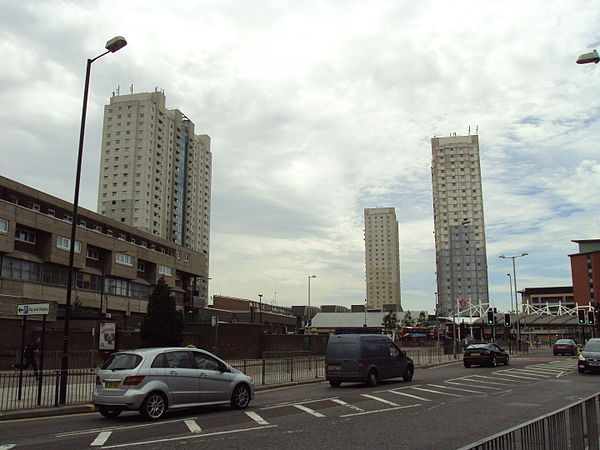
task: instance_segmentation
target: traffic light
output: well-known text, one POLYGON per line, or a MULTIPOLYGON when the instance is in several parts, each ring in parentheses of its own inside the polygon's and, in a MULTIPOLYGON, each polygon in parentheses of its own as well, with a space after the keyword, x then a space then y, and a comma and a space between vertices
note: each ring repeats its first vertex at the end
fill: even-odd
POLYGON ((585 312, 586 311, 582 309, 578 309, 578 323, 582 325, 586 323, 585 312))
POLYGON ((507 327, 511 327, 511 317, 510 313, 505 313, 504 316, 504 326, 507 327))
POLYGON ((589 310, 588 313, 588 324, 590 325, 594 325, 595 323, 595 312, 591 310, 589 310))
POLYGON ((494 313, 492 310, 488 310, 487 313, 487 324, 489 325, 493 325, 495 324, 494 313))

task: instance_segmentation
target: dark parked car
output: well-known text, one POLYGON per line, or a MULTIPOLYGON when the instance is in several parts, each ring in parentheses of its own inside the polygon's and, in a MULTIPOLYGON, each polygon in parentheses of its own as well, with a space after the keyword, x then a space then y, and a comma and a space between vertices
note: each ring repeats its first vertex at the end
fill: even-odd
POLYGON ((175 347, 142 349, 122 352, 112 354, 109 360, 97 371, 96 386, 92 395, 92 401, 100 413, 106 417, 115 417, 125 410, 138 410, 145 418, 153 420, 161 418, 167 410, 205 405, 229 404, 236 409, 246 408, 254 395, 254 384, 251 378, 239 371, 209 352, 199 349, 175 347))
POLYGON ((343 382, 365 382, 371 386, 377 385, 379 380, 389 378, 401 377, 406 381, 411 381, 414 373, 414 363, 392 340, 389 336, 382 335, 356 334, 331 335, 326 350, 326 378, 332 387, 338 387, 343 382))
POLYGON ((496 367, 498 363, 502 363, 505 365, 509 365, 509 355, 495 343, 473 343, 466 348, 463 354, 463 362, 465 367, 468 368, 472 365, 488 365, 494 367, 496 367))
POLYGON ((579 355, 578 362, 578 369, 579 373, 584 373, 588 370, 600 370, 600 338, 593 338, 588 340, 584 347, 581 355, 579 355))
POLYGON ((576 342, 572 339, 558 339, 553 345, 553 352, 554 356, 562 354, 568 354, 573 356, 577 354, 577 346, 576 342))

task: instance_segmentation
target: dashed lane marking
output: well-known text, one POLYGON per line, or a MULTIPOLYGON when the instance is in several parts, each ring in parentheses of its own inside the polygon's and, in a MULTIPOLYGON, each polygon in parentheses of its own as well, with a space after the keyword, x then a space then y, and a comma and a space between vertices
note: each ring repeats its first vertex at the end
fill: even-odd
POLYGON ((312 409, 300 404, 294 404, 292 406, 316 417, 321 418, 325 417, 326 416, 312 409))
POLYGON ((464 397, 464 395, 455 394, 451 393, 443 392, 438 391, 424 388, 414 388, 421 391, 423 391, 428 392, 436 394, 451 396, 456 397, 464 397))
MULTIPOLYGON (((499 390, 504 390, 501 388, 488 386, 478 385, 474 385, 456 382, 457 381, 445 381, 445 383, 449 384, 453 384, 461 386, 471 387, 480 389, 499 390)), ((471 382, 478 383, 484 383, 479 381, 474 380, 471 382)))
POLYGON ((247 410, 246 415, 256 422, 261 425, 269 425, 269 422, 268 422, 258 414, 256 412, 248 411, 247 410))
POLYGON ((189 419, 184 421, 191 433, 199 433, 203 430, 202 429, 197 423, 195 420, 189 420, 189 419))
POLYGON ((402 409, 411 408, 415 407, 422 406, 422 404, 414 404, 412 405, 400 406, 382 409, 378 410, 364 411, 365 412, 352 413, 340 416, 341 417, 350 417, 364 415, 372 414, 391 411, 402 409))
POLYGON ((99 434, 90 445, 92 447, 99 446, 103 446, 106 442, 112 433, 113 432, 107 431, 109 432, 103 432, 99 433, 99 434))
POLYGON ((394 394, 403 396, 411 398, 422 401, 432 401, 429 399, 423 398, 415 395, 409 394, 405 392, 402 392, 394 390, 388 390, 390 391, 386 391, 394 394))
POLYGON ((462 388, 458 388, 449 386, 444 386, 440 385, 430 384, 430 386, 438 388, 446 389, 450 389, 455 390, 462 391, 470 393, 478 394, 482 394, 482 392, 480 391, 476 391, 462 388))
POLYGON ((336 398, 332 398, 331 401, 332 401, 346 407, 353 409, 353 410, 361 412, 364 411, 364 410, 356 406, 355 406, 336 398))
POLYGON ((362 396, 378 401, 383 403, 388 404, 394 407, 400 406, 398 404, 382 398, 368 394, 361 394, 362 396))

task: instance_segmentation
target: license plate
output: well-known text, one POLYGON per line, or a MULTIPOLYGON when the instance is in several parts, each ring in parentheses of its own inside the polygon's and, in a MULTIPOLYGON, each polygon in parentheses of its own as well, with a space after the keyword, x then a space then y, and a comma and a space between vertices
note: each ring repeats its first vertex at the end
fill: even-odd
POLYGON ((600 366, 600 362, 598 361, 592 361, 594 362, 589 362, 588 365, 591 366, 600 366))
POLYGON ((339 365, 328 365, 327 368, 327 370, 341 370, 341 366, 339 365))
POLYGON ((470 356, 480 356, 480 353, 471 353, 470 356))
POLYGON ((106 382, 105 384, 105 388, 110 389, 116 389, 118 388, 120 383, 118 382, 106 382))

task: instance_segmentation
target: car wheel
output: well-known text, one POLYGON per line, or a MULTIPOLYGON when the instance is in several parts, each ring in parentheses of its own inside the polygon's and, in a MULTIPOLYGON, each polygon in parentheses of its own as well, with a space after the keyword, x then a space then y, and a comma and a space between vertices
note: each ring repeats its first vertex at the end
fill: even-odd
POLYGON ((414 367, 412 365, 408 365, 403 376, 403 380, 406 382, 410 382, 413 378, 414 371, 414 367))
POLYGON ((495 356, 493 356, 490 363, 491 367, 497 367, 497 361, 495 356))
POLYGON ((163 393, 157 392, 151 392, 145 399, 142 404, 140 411, 143 417, 149 420, 157 420, 163 416, 167 409, 167 402, 165 397, 163 393))
POLYGON ((508 365, 509 365, 509 356, 506 356, 505 363, 503 364, 508 365))
POLYGON ((466 363, 465 361, 464 366, 466 368, 470 368, 471 366, 471 364, 470 363, 466 363))
POLYGON ((240 384, 234 389, 231 400, 231 407, 235 409, 243 409, 247 407, 250 402, 251 394, 250 390, 248 386, 244 384, 240 384))
POLYGON ((367 376, 367 384, 372 387, 377 385, 379 380, 378 379, 378 375, 377 373, 374 369, 370 371, 367 376))
POLYGON ((109 408, 105 406, 101 405, 97 405, 96 408, 100 414, 104 417, 109 418, 114 418, 118 416, 119 416, 122 411, 122 409, 118 408, 109 408))
POLYGON ((341 385, 341 381, 337 380, 329 380, 330 386, 333 387, 339 387, 341 385))
POLYGON ((584 374, 585 372, 585 368, 579 367, 578 366, 578 371, 580 374, 584 374))

